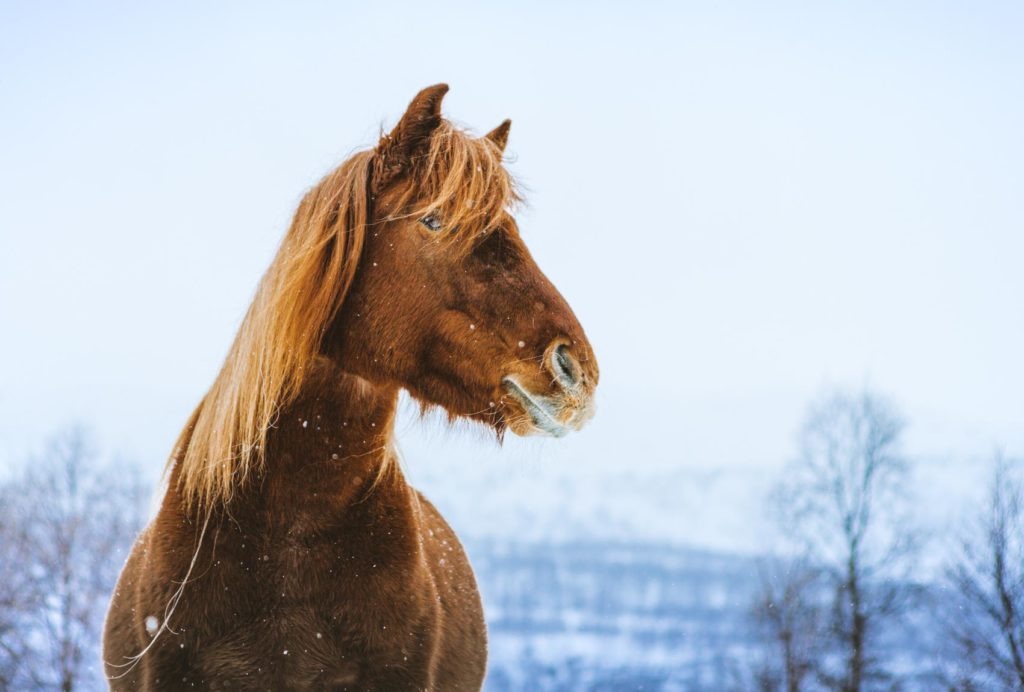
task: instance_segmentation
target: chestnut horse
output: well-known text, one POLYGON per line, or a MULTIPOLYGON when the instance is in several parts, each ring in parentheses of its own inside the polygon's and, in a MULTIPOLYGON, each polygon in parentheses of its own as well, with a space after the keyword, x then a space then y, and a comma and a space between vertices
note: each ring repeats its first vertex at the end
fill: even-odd
POLYGON ((480 599, 468 559, 451 529, 430 502, 408 485, 397 462, 393 437, 398 391, 403 388, 425 406, 442 406, 450 417, 478 420, 496 431, 559 436, 589 420, 599 370, 590 346, 570 307, 532 260, 511 214, 518 196, 502 161, 510 121, 475 139, 442 118, 443 83, 419 92, 399 122, 373 149, 354 154, 306 194, 241 326, 222 369, 183 431, 168 464, 168 486, 158 514, 139 537, 122 572, 107 616, 104 645, 105 667, 112 689, 180 689, 473 690, 482 686, 486 661, 486 632, 480 599))

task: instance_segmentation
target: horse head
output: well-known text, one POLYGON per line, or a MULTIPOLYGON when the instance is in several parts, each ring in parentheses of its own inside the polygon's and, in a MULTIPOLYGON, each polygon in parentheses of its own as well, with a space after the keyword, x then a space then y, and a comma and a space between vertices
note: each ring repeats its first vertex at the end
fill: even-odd
POLYGON ((507 428, 520 435, 538 434, 560 436, 583 425, 593 414, 593 396, 599 373, 594 353, 581 325, 564 298, 538 267, 521 236, 514 214, 518 197, 513 179, 503 165, 503 154, 511 123, 507 120, 485 136, 474 137, 450 124, 440 115, 446 84, 426 88, 415 97, 396 126, 380 140, 369 163, 370 212, 358 269, 347 297, 332 326, 326 346, 344 368, 374 382, 387 382, 403 387, 424 404, 441 406, 452 416, 484 421, 501 433, 507 428))

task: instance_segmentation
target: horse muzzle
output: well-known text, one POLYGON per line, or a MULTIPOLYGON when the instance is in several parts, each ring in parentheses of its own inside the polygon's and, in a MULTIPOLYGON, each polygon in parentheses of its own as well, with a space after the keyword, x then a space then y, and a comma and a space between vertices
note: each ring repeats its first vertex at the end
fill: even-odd
POLYGON ((540 435, 562 437, 574 430, 580 430, 594 415, 594 388, 596 384, 596 367, 590 371, 583 367, 573 354, 569 344, 557 342, 549 347, 543 357, 544 366, 539 374, 550 379, 539 387, 531 387, 527 382, 532 378, 521 375, 507 375, 502 382, 504 390, 523 412, 508 417, 508 427, 519 436, 540 435))

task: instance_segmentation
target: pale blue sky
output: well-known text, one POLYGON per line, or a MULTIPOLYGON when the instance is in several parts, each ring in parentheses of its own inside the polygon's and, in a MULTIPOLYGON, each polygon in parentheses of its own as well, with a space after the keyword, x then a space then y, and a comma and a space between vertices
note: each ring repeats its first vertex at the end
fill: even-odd
POLYGON ((559 443, 511 442, 503 452, 475 436, 453 433, 440 445, 406 424, 405 453, 417 464, 457 447, 477 458, 614 468, 777 466, 789 456, 804 404, 827 384, 868 384, 894 396, 912 423, 908 444, 917 455, 981 456, 997 445, 1024 455, 1024 6, 1016 3, 589 3, 526 3, 513 10, 478 4, 376 3, 373 10, 355 10, 340 3, 173 3, 3 3, 0 15, 0 463, 20 458, 58 424, 76 419, 93 425, 103 446, 120 450, 156 473, 182 424, 211 381, 303 189, 393 121, 419 87, 447 80, 446 114, 482 132, 510 116, 512 167, 531 191, 520 225, 540 264, 571 302, 595 345, 603 369, 598 415, 587 431, 559 443))

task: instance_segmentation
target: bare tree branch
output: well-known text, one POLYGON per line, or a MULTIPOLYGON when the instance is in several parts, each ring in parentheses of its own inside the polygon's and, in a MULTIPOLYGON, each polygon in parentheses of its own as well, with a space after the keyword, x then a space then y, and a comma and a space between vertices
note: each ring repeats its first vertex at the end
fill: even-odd
POLYGON ((957 674, 957 684, 967 687, 999 686, 1006 689, 1024 688, 1024 553, 1024 486, 1019 467, 998 455, 994 467, 987 503, 961 543, 959 554, 947 573, 951 607, 944 612, 945 626, 961 664, 957 674))

